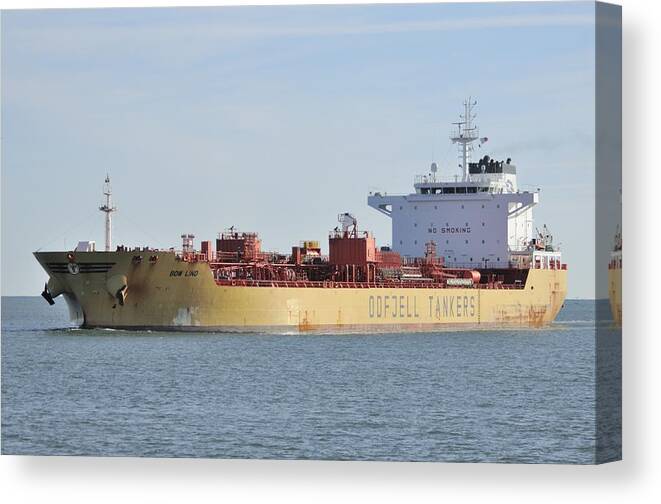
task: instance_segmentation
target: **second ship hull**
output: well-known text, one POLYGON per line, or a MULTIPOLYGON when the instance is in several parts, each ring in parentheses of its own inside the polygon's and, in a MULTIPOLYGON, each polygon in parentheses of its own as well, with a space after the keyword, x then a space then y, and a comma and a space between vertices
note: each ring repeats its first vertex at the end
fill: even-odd
POLYGON ((63 293, 83 327, 101 327, 131 329, 230 331, 274 330, 319 331, 418 329, 461 327, 538 327, 552 322, 562 307, 566 293, 567 271, 554 269, 531 269, 522 288, 510 289, 483 288, 321 287, 217 285, 208 263, 180 262, 173 253, 159 253, 158 261, 153 264, 146 261, 135 264, 136 252, 76 252, 76 267, 68 268, 70 261, 65 252, 38 252, 35 256, 50 276, 49 289, 53 296, 63 293), (123 305, 114 294, 123 282, 125 286, 123 305))
POLYGON ((621 267, 617 267, 608 270, 609 286, 609 301, 612 315, 615 325, 622 325, 622 271, 621 267))

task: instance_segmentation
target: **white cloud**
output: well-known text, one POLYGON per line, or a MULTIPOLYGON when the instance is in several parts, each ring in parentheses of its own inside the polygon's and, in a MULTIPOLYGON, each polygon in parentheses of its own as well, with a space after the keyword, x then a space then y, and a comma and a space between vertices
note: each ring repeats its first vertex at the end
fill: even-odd
POLYGON ((432 20, 385 22, 381 23, 338 21, 317 23, 277 24, 220 22, 168 23, 147 23, 138 27, 123 25, 101 25, 91 22, 84 25, 65 26, 48 28, 43 26, 12 28, 10 17, 5 26, 11 30, 12 43, 37 46, 45 50, 90 50, 90 45, 81 46, 81 41, 88 41, 96 46, 113 45, 119 43, 131 45, 145 44, 156 45, 164 41, 193 46, 198 44, 204 46, 215 41, 225 41, 237 38, 302 37, 383 34, 422 32, 497 29, 509 29, 513 28, 594 25, 594 15, 578 14, 558 14, 554 15, 518 15, 437 19, 432 20))

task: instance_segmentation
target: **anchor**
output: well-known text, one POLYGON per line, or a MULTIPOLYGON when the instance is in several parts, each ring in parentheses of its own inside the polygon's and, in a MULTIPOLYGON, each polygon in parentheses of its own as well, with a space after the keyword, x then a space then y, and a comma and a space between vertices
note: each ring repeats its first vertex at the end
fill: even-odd
POLYGON ((48 288, 48 283, 46 282, 44 286, 44 289, 41 295, 51 306, 55 304, 55 303, 51 294, 48 288))

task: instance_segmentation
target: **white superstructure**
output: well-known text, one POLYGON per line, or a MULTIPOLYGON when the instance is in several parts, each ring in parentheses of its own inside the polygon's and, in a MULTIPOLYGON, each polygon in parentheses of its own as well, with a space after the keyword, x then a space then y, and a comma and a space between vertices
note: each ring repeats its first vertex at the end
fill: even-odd
POLYGON ((105 251, 111 251, 112 247, 112 223, 111 214, 118 209, 112 205, 112 193, 109 176, 107 175, 105 180, 103 193, 106 198, 105 204, 99 207, 99 210, 105 213, 105 251))
POLYGON ((451 140, 459 145, 461 180, 443 181, 437 179, 437 166, 433 162, 429 174, 416 176, 414 183, 415 192, 407 195, 388 195, 377 192, 368 196, 368 204, 392 219, 392 249, 405 256, 420 257, 424 255, 425 244, 431 240, 436 243, 438 254, 444 256, 447 265, 461 267, 506 268, 536 248, 533 224, 533 208, 539 201, 539 192, 519 191, 517 184, 517 171, 511 160, 497 161, 485 156, 476 162, 471 162, 472 143, 478 140, 485 142, 487 138, 479 139, 477 127, 473 125, 475 102, 464 102, 465 111, 451 136, 451 140))

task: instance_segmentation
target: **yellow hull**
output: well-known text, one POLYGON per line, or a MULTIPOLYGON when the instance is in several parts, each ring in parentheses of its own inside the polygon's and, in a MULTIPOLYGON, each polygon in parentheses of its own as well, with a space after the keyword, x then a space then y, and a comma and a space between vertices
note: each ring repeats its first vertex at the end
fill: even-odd
POLYGON ((610 306, 614 322, 618 325, 621 325, 622 321, 622 268, 612 268, 608 270, 609 293, 609 298, 610 306))
POLYGON ((64 252, 39 252, 34 255, 50 276, 49 289, 53 295, 64 294, 86 327, 95 327, 197 330, 261 330, 273 328, 302 331, 363 329, 378 330, 463 326, 503 327, 520 326, 540 327, 553 321, 563 305, 567 286, 567 270, 531 269, 523 289, 435 288, 346 288, 218 286, 207 263, 179 262, 173 253, 160 253, 155 265, 146 261, 150 253, 142 253, 146 258, 139 264, 134 264, 133 259, 139 252, 76 252, 74 274, 67 269, 68 261, 64 252), (114 294, 123 280, 127 286, 123 306, 114 294))

